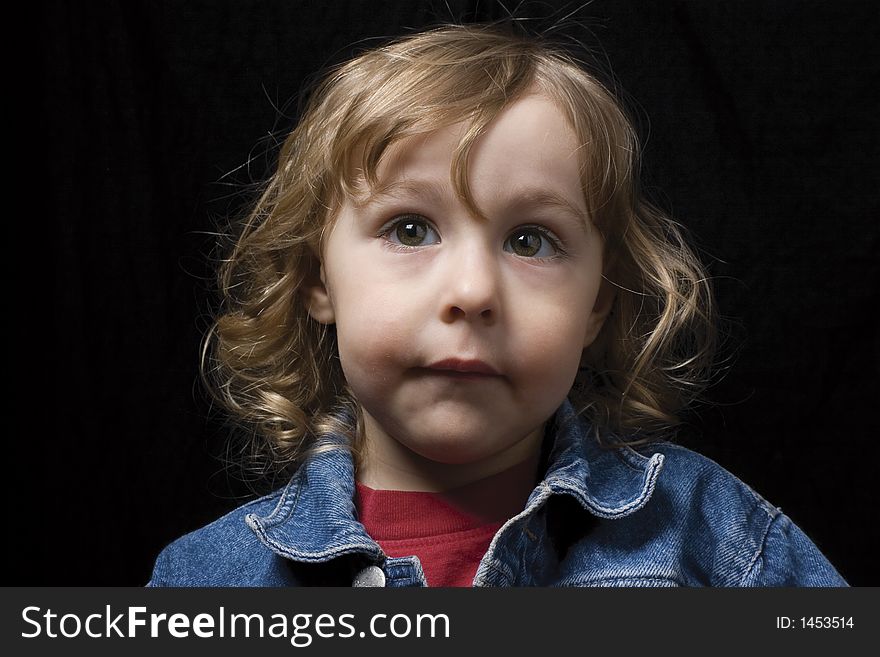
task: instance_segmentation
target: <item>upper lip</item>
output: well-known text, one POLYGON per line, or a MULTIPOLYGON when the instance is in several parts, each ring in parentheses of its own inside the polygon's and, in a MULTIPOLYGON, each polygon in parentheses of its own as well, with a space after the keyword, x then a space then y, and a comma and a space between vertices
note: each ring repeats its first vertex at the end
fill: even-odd
POLYGON ((476 359, 447 358, 432 363, 426 367, 434 370, 491 375, 499 375, 498 371, 490 365, 482 360, 476 359))

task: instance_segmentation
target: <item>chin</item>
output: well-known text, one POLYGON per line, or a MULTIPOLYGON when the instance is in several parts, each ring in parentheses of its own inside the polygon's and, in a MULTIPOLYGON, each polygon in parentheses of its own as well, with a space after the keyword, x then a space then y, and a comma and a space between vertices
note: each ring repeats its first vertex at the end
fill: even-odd
POLYGON ((422 450, 419 446, 407 446, 414 452, 426 460, 436 463, 446 465, 463 465, 478 462, 491 456, 491 454, 481 450, 475 450, 471 447, 458 445, 447 445, 439 442, 422 450))
POLYGON ((406 447, 425 459, 439 463, 451 465, 459 465, 481 461, 505 450, 509 445, 504 444, 495 437, 491 436, 484 430, 462 431, 450 431, 447 426, 442 431, 432 432, 420 431, 418 435, 411 436, 409 440, 401 441, 406 447))

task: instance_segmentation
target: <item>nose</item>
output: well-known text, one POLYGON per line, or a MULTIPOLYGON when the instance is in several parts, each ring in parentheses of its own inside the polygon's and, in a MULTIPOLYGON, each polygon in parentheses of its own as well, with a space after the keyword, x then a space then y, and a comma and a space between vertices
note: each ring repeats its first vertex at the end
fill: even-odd
POLYGON ((442 311, 444 321, 451 322, 463 319, 491 324, 498 320, 500 308, 500 273, 498 264, 484 248, 469 248, 458 256, 449 260, 445 277, 447 282, 446 289, 443 298, 442 311))

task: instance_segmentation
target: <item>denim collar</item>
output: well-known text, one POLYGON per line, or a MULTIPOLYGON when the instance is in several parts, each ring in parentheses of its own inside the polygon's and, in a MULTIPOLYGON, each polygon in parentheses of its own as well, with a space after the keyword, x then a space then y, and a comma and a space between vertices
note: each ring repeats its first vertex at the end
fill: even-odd
POLYGON ((604 447, 600 445, 591 426, 577 414, 567 399, 554 416, 555 437, 545 476, 531 495, 535 496, 543 488, 554 494, 567 494, 573 497, 587 510, 595 516, 610 519, 622 518, 642 508, 650 499, 665 457, 657 452, 648 458, 626 446, 604 447))
MULTIPOLYGON (((319 450, 304 463, 284 489, 274 510, 267 516, 247 515, 246 522, 268 548, 282 556, 301 562, 321 562, 346 554, 359 553, 374 561, 381 561, 384 557, 381 549, 356 519, 354 501, 354 466, 344 438, 326 438, 319 450)), ((534 513, 553 495, 569 495, 594 516, 609 519, 622 518, 642 508, 650 498, 663 463, 663 455, 644 456, 627 447, 606 448, 599 445, 589 424, 576 414, 571 404, 566 400, 555 415, 548 439, 553 439, 546 475, 533 491, 521 516, 534 513)))

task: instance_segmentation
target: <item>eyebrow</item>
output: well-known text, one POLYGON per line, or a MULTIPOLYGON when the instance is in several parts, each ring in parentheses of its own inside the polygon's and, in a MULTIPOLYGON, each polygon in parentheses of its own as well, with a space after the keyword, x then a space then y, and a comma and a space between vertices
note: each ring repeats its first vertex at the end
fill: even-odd
POLYGON ((449 184, 434 180, 423 180, 407 178, 395 180, 372 189, 365 196, 358 204, 359 208, 381 203, 390 200, 399 200, 403 197, 414 196, 435 203, 440 203, 445 195, 449 195, 450 189, 449 184))
MULTIPOLYGON (((538 187, 523 187, 502 198, 498 199, 506 212, 521 208, 534 209, 547 208, 560 211, 570 220, 584 230, 588 230, 589 214, 587 210, 579 207, 564 195, 556 191, 538 187)), ((449 183, 435 180, 407 179, 398 179, 380 186, 370 191, 358 205, 362 208, 392 200, 403 200, 410 195, 434 204, 442 204, 451 191, 449 183)))
POLYGON ((587 210, 580 208, 564 195, 555 191, 542 188, 525 188, 515 193, 508 201, 509 207, 543 208, 544 207, 563 211, 566 216, 575 221, 585 229, 589 221, 589 214, 587 210))

